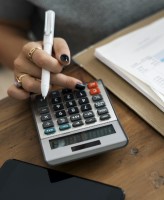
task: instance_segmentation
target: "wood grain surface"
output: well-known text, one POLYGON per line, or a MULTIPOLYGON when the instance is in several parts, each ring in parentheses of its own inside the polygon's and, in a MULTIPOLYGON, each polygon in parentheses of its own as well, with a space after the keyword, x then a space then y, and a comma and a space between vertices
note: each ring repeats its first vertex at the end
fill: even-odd
MULTIPOLYGON (((129 139, 129 144, 124 148, 108 152, 92 157, 53 167, 47 165, 44 160, 41 149, 30 106, 29 100, 23 101, 19 101, 8 97, 0 101, 0 167, 7 159, 17 159, 39 165, 55 169, 108 184, 118 186, 123 188, 126 194, 126 200, 164 200, 164 142, 163 137, 145 122, 129 108, 117 98, 109 92, 114 107, 122 125, 129 139)), ((78 78, 85 82, 95 80, 84 71, 76 65, 73 64, 64 70, 64 73, 78 78)))

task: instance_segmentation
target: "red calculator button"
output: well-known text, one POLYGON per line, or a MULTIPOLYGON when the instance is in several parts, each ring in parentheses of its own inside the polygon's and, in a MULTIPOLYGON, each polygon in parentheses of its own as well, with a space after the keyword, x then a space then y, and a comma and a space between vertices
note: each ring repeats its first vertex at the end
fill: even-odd
POLYGON ((100 94, 100 90, 97 86, 97 88, 94 88, 90 89, 90 93, 91 95, 100 94))
POLYGON ((90 82, 92 83, 88 83, 88 87, 89 89, 98 87, 98 86, 97 82, 90 82))

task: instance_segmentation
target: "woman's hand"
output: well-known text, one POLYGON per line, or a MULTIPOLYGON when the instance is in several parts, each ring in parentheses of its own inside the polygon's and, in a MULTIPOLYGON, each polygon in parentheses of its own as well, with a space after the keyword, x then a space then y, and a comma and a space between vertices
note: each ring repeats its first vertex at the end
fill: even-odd
POLYGON ((29 98, 31 92, 39 94, 41 93, 41 72, 43 68, 51 72, 50 83, 52 85, 56 85, 72 89, 84 89, 84 86, 81 81, 72 77, 62 74, 63 66, 70 64, 70 53, 69 48, 65 40, 61 38, 54 38, 53 54, 52 56, 48 55, 45 51, 42 50, 42 42, 29 42, 23 46, 22 50, 14 62, 14 72, 16 79, 20 81, 21 87, 20 89, 17 84, 13 84, 8 90, 8 94, 13 97, 17 99, 25 99, 29 98), (28 54, 31 53, 31 56, 28 54))

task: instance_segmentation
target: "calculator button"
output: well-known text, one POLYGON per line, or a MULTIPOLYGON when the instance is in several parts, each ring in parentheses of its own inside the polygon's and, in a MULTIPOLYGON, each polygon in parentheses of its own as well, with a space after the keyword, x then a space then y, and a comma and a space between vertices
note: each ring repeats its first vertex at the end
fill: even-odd
POLYGON ((41 115, 41 121, 51 120, 49 119, 51 119, 51 115, 48 113, 49 114, 45 114, 41 115))
POLYGON ((81 110, 82 112, 91 110, 92 109, 90 104, 86 104, 81 106, 81 110))
POLYGON ((72 108, 68 108, 68 112, 70 115, 74 114, 79 113, 78 107, 70 107, 72 108))
POLYGON ((77 99, 78 98, 86 97, 86 93, 83 89, 83 91, 77 91, 75 94, 77 99))
POLYGON ((97 95, 92 96, 92 100, 95 101, 103 100, 102 99, 102 95, 101 94, 97 94, 97 95))
POLYGON ((72 101, 68 101, 66 102, 66 106, 67 108, 76 106, 76 102, 74 100, 72 101))
POLYGON ((101 115, 100 118, 100 120, 105 120, 110 118, 111 116, 108 114, 104 114, 106 115, 101 115))
POLYGON ((56 111, 64 109, 64 107, 62 103, 60 104, 55 104, 53 107, 54 111, 56 111))
POLYGON ((66 88, 62 90, 62 94, 64 95, 72 92, 72 90, 67 88, 66 88))
POLYGON ((44 130, 44 133, 47 135, 52 134, 56 132, 56 129, 53 127, 49 128, 48 128, 44 130))
POLYGON ((78 102, 79 102, 80 105, 89 103, 89 101, 87 97, 83 97, 85 98, 80 98, 78 102))
POLYGON ((59 128, 61 130, 65 130, 71 128, 70 124, 62 124, 64 125, 60 125, 59 128))
POLYGON ((72 115, 70 118, 70 119, 72 122, 75 121, 81 120, 81 118, 80 114, 74 114, 76 115, 72 115))
POLYGON ((44 114, 49 112, 49 108, 47 107, 43 107, 39 108, 38 112, 41 114, 44 114))
POLYGON ((54 97, 56 98, 52 98, 52 104, 57 104, 61 102, 61 100, 62 102, 61 97, 54 97))
POLYGON ((68 121, 67 117, 63 117, 62 119, 62 117, 57 120, 58 125, 62 125, 63 124, 68 123, 68 121))
POLYGON ((105 106, 105 102, 103 101, 98 101, 100 102, 96 102, 95 105, 96 108, 104 107, 105 106))
POLYGON ((83 117, 85 118, 89 118, 94 116, 94 115, 93 111, 87 111, 83 113, 83 117))
POLYGON ((62 117, 67 115, 66 114, 65 110, 60 110, 62 111, 57 111, 56 114, 56 118, 62 117))
POLYGON ((72 126, 75 127, 76 127, 80 126, 84 124, 83 121, 80 120, 78 121, 73 122, 72 126))
POLYGON ((92 83, 88 83, 88 85, 87 85, 89 89, 98 87, 98 86, 97 82, 90 82, 92 83))
POLYGON ((88 124, 96 122, 96 118, 89 118, 85 120, 85 123, 88 124))
POLYGON ((42 97, 41 95, 37 95, 36 98, 37 106, 38 108, 47 106, 47 100, 42 97))
POLYGON ((42 125, 44 129, 51 127, 55 126, 54 125, 52 121, 53 120, 49 120, 49 121, 42 122, 44 123, 42 125))
POLYGON ((67 93, 64 97, 64 99, 65 101, 69 101, 74 99, 74 97, 72 93, 68 94, 67 93))
POLYGON ((108 109, 105 107, 97 110, 98 115, 100 115, 108 113, 108 109))
POLYGON ((94 88, 90 89, 90 94, 92 95, 99 94, 100 93, 100 89, 98 88, 94 88))
POLYGON ((52 91, 51 94, 52 98, 60 97, 60 92, 58 91, 52 91))

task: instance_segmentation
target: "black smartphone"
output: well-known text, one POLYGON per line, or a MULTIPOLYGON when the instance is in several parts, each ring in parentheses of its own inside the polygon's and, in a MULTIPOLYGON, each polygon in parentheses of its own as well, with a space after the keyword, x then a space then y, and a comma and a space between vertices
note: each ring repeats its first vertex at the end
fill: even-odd
POLYGON ((0 200, 12 200, 10 199, 18 200, 77 200, 123 200, 125 197, 124 193, 121 188, 109 185, 94 181, 82 178, 65 173, 35 165, 21 161, 17 160, 7 160, 3 165, 0 170, 0 200))

